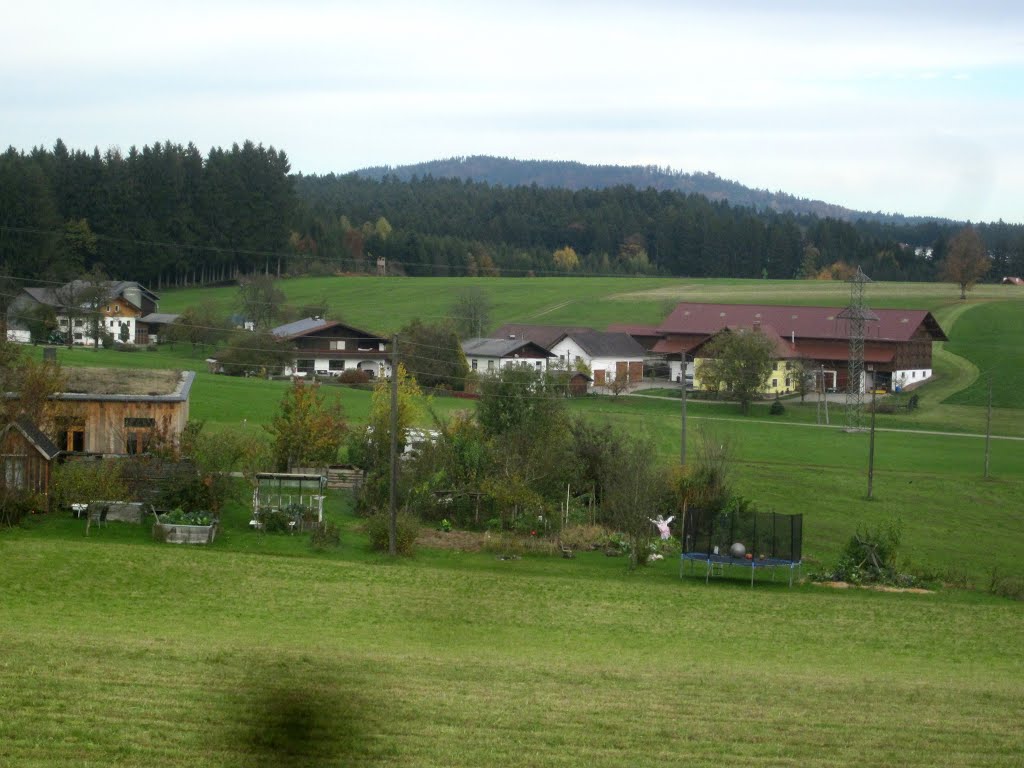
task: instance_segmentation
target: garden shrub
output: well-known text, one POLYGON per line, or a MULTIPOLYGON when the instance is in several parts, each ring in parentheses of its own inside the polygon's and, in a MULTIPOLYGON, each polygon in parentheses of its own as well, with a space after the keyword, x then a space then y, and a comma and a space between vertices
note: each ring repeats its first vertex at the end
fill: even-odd
POLYGON ((0 489, 0 527, 10 527, 20 524, 27 516, 47 510, 46 499, 33 493, 17 490, 0 489))
POLYGON ((283 510, 277 509, 269 509, 259 513, 259 520, 262 525, 262 530, 267 533, 289 533, 292 529, 290 525, 293 519, 292 516, 283 510))
POLYGON ((341 537, 339 528, 334 523, 324 523, 316 527, 312 532, 310 542, 312 548, 316 550, 323 550, 340 547, 341 542, 341 537))
POLYGON ((776 398, 772 403, 769 409, 769 415, 781 415, 785 413, 785 407, 779 398, 776 398))
POLYGON ((356 369, 347 369, 339 374, 337 379, 340 383, 347 384, 366 384, 370 382, 371 378, 369 374, 362 370, 356 369))
POLYGON ((601 548, 608 540, 610 534, 606 527, 598 525, 571 525, 562 530, 559 537, 562 545, 578 551, 592 550, 601 548))
MULTIPOLYGON (((398 554, 409 556, 414 553, 416 539, 419 533, 419 519, 408 512, 401 512, 397 515, 396 536, 396 549, 398 554)), ((373 550, 387 552, 389 548, 389 528, 390 518, 387 512, 378 512, 368 518, 365 528, 368 535, 370 545, 373 550)))

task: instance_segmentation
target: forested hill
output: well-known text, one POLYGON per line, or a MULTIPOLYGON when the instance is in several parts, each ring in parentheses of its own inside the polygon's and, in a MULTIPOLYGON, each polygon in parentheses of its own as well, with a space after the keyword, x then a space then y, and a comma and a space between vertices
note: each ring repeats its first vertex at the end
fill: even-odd
MULTIPOLYGON (((286 152, 248 141, 202 155, 195 146, 167 142, 121 151, 71 150, 59 140, 52 149, 38 147, 26 152, 10 148, 0 156, 0 307, 24 283, 43 280, 64 281, 98 269, 113 278, 139 281, 157 290, 170 285, 221 282, 258 271, 282 275, 376 272, 376 259, 383 256, 391 273, 411 275, 659 275, 751 278, 844 277, 859 264, 875 280, 935 280, 948 243, 961 225, 938 221, 891 223, 752 209, 694 193, 622 185, 600 189, 502 185, 429 176, 402 181, 391 175, 379 181, 354 174, 313 176, 292 174, 286 152)), ((999 223, 976 226, 992 258, 991 278, 1024 273, 1024 226, 999 223)))
POLYGON ((789 212, 850 221, 863 220, 890 223, 920 223, 923 218, 876 212, 862 212, 818 200, 800 198, 784 192, 750 188, 735 181, 724 179, 712 173, 690 173, 652 166, 589 165, 571 161, 524 160, 479 155, 452 158, 396 167, 380 166, 356 171, 361 176, 378 180, 391 176, 407 182, 415 177, 454 178, 507 186, 532 186, 576 190, 631 186, 639 190, 652 189, 702 195, 713 201, 725 201, 731 205, 753 208, 759 211, 789 212))

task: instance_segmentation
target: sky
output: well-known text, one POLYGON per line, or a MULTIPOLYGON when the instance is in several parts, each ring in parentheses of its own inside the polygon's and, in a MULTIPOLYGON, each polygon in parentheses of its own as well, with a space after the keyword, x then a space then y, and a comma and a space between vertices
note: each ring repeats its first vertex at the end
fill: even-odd
POLYGON ((1024 221, 1024 2, 929 2, 657 1, 377 2, 185 0, 174 2, 3 2, 6 33, 0 58, 0 143, 26 151, 62 139, 71 149, 128 148, 167 140, 208 150, 248 139, 287 151, 293 171, 320 174, 478 154, 599 164, 654 165, 684 172, 708 172, 752 186, 865 210, 979 221, 1024 221))

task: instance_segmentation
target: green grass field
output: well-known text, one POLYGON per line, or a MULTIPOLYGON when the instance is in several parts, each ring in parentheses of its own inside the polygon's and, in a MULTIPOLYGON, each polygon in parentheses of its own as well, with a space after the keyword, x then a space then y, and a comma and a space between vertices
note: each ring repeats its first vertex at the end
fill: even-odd
POLYGON ((1017 603, 960 591, 915 595, 850 592, 760 582, 679 580, 675 562, 661 562, 630 576, 622 559, 587 552, 572 560, 533 557, 503 562, 490 555, 431 550, 394 564, 367 552, 352 520, 335 507, 331 513, 345 528, 343 547, 328 554, 310 553, 303 540, 233 529, 209 548, 154 544, 139 527, 115 523, 84 538, 81 520, 42 520, 0 536, 0 713, 0 764, 7 766, 481 766, 753 765, 758 766, 1016 766, 1024 747, 1018 716, 1024 703, 1024 609, 1017 603))
MULTIPOLYGON (((421 549, 414 558, 394 562, 370 553, 344 498, 332 496, 329 514, 344 530, 340 550, 314 553, 302 537, 271 537, 247 530, 245 508, 232 508, 221 536, 210 548, 157 545, 139 527, 113 524, 84 537, 81 521, 49 514, 0 535, 0 766, 479 766, 723 766, 1019 766, 1024 749, 1024 604, 952 588, 925 595, 864 592, 730 580, 679 579, 677 562, 664 561, 629 575, 622 559, 586 552, 571 560, 533 556, 502 562, 490 554, 421 549)), ((736 488, 761 506, 805 513, 805 557, 829 565, 857 526, 901 519, 909 567, 984 590, 993 571, 1024 576, 1024 440, 1024 400, 1018 388, 1001 389, 995 412, 991 480, 981 479, 985 421, 978 370, 1020 370, 1020 310, 1001 286, 980 286, 962 303, 951 285, 871 285, 872 305, 932 308, 953 341, 935 349, 935 381, 921 389, 918 412, 878 418, 874 501, 866 501, 867 436, 814 426, 814 405, 788 401, 786 415, 770 418, 764 405, 745 418, 729 403, 690 403, 688 448, 696 451, 701 428, 734 445, 736 488)), ((844 284, 595 279, 479 280, 495 297, 495 319, 593 324, 658 321, 678 299, 843 304, 844 284)), ((64 364, 198 369, 191 414, 217 428, 268 421, 287 384, 205 374, 202 351, 181 346, 156 352, 60 351, 64 364)), ((325 289, 345 320, 375 330, 392 331, 414 316, 442 316, 455 290, 472 280, 339 278, 286 281, 290 301, 316 298, 325 289)), ((678 460, 680 403, 648 396, 575 400, 573 411, 651 436, 666 464, 678 460)), ((161 310, 176 311, 205 295, 229 304, 232 290, 166 292, 161 310)), ((331 387, 354 424, 367 418, 369 392, 331 387)), ((467 401, 437 399, 440 414, 472 406, 467 401)))
MULTIPOLYGON (((477 286, 487 293, 493 304, 492 319, 494 327, 507 322, 589 325, 602 329, 611 323, 658 323, 680 301, 694 301, 845 306, 849 301, 849 287, 845 282, 646 278, 389 278, 354 276, 288 279, 281 283, 290 304, 300 305, 326 299, 330 316, 379 333, 392 333, 416 317, 425 321, 445 318, 458 292, 468 286, 477 286)), ((870 284, 866 296, 869 306, 923 308, 935 311, 960 306, 957 287, 934 283, 879 283, 870 284)), ((238 290, 232 287, 165 290, 161 295, 160 311, 177 312, 206 300, 228 311, 233 306, 238 290)), ((1008 298, 1007 286, 984 285, 973 288, 970 302, 1008 298)))

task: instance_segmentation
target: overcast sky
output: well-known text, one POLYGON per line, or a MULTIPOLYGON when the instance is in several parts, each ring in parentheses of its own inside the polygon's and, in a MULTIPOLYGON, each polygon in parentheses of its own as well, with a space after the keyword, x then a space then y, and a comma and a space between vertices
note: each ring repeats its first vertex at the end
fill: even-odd
POLYGON ((1024 2, 1003 2, 721 2, 620 2, 336 2, 305 0, 281 2, 7 2, 4 12, 5 40, 0 49, 0 140, 21 150, 60 139, 73 149, 192 141, 203 151, 248 139, 286 150, 295 172, 345 172, 372 165, 397 165, 472 154, 630 165, 651 164, 689 172, 707 171, 747 184, 862 209, 988 221, 1024 221, 1024 2))

